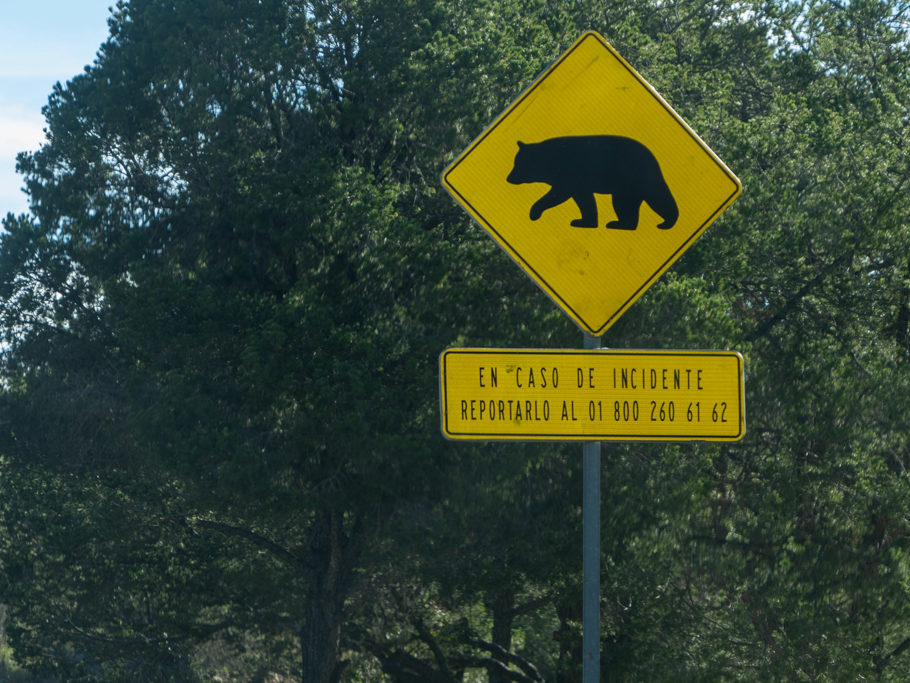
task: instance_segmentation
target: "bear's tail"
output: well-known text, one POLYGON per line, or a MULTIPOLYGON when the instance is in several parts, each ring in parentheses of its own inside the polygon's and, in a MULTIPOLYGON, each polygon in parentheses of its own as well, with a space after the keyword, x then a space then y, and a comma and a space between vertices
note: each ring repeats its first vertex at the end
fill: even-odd
POLYGON ((678 207, 673 196, 665 182, 662 182, 660 187, 654 189, 652 196, 647 202, 655 212, 659 214, 664 220, 656 226, 664 230, 672 228, 675 224, 679 215, 678 207))

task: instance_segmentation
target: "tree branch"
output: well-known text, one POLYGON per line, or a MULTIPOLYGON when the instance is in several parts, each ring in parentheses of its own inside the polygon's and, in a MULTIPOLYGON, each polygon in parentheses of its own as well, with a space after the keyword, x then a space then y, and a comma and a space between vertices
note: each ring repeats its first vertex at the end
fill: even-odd
POLYGON ((242 538, 293 566, 302 569, 310 568, 303 559, 278 543, 266 537, 251 530, 221 522, 204 519, 186 519, 185 521, 192 526, 207 529, 231 536, 242 538))
POLYGON ((491 674, 495 673, 498 677, 507 679, 521 683, 538 683, 543 680, 538 673, 537 677, 530 677, 521 672, 509 668, 503 663, 497 659, 492 658, 461 656, 455 656, 451 659, 463 668, 484 668, 491 674))
POLYGON ((805 284, 792 296, 786 302, 778 311, 764 320, 750 333, 746 337, 746 341, 753 342, 764 336, 776 325, 790 314, 807 294, 824 281, 836 269, 852 258, 854 252, 848 251, 837 258, 819 272, 815 277, 805 284))
POLYGON ((879 675, 883 674, 884 670, 892 660, 898 657, 910 648, 910 637, 903 640, 894 650, 880 657, 876 657, 876 670, 879 675))
MULTIPOLYGON (((519 678, 513 678, 513 680, 530 681, 542 681, 544 680, 537 668, 530 662, 508 651, 496 644, 478 639, 471 639, 468 643, 474 646, 488 651, 498 660, 518 666, 526 675, 519 678)), ((507 668, 503 667, 505 671, 514 676, 516 672, 508 670, 507 668)))

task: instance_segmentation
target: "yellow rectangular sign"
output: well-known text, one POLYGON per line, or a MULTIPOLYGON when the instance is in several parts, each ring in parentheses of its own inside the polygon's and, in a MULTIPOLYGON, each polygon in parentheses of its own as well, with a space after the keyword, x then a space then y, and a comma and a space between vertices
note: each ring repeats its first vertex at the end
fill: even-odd
POLYGON ((743 359, 739 353, 727 351, 594 350, 515 350, 468 348, 452 348, 440 354, 440 377, 442 432, 447 438, 477 440, 532 440, 737 441, 745 434, 743 359))

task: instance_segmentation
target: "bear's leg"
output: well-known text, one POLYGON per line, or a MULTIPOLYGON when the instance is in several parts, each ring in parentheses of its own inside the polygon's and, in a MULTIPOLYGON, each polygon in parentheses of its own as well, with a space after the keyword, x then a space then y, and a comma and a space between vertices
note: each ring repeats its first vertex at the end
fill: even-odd
POLYGON ((581 218, 571 221, 571 225, 575 227, 586 228, 594 228, 598 227, 596 200, 593 194, 575 194, 572 197, 581 212, 581 218))
POLYGON ((613 195, 613 204, 614 210, 617 216, 617 220, 608 222, 606 226, 609 229, 635 230, 637 227, 642 199, 635 196, 627 195, 613 195))
POLYGON ((571 195, 564 190, 558 187, 553 187, 531 207, 530 214, 530 218, 535 221, 539 219, 544 211, 556 206, 568 200, 571 195))
POLYGON ((646 201, 664 220, 656 226, 660 229, 665 230, 672 228, 675 224, 679 216, 678 207, 668 187, 664 183, 662 187, 652 189, 652 196, 646 201))

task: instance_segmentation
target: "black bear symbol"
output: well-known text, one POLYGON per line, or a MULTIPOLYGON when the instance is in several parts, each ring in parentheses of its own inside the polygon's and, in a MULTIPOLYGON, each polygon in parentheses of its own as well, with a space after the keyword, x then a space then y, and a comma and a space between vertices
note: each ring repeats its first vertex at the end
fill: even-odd
POLYGON ((666 183, 654 155, 641 143, 628 137, 602 135, 558 137, 536 143, 518 142, 519 149, 507 181, 512 184, 547 183, 552 188, 530 208, 530 218, 537 221, 546 210, 573 199, 581 212, 581 218, 571 221, 572 227, 597 228, 598 223, 595 194, 611 194, 617 220, 607 223, 606 228, 632 230, 637 228, 641 203, 646 202, 663 220, 657 227, 663 229, 673 228, 679 214, 677 204, 666 183))

